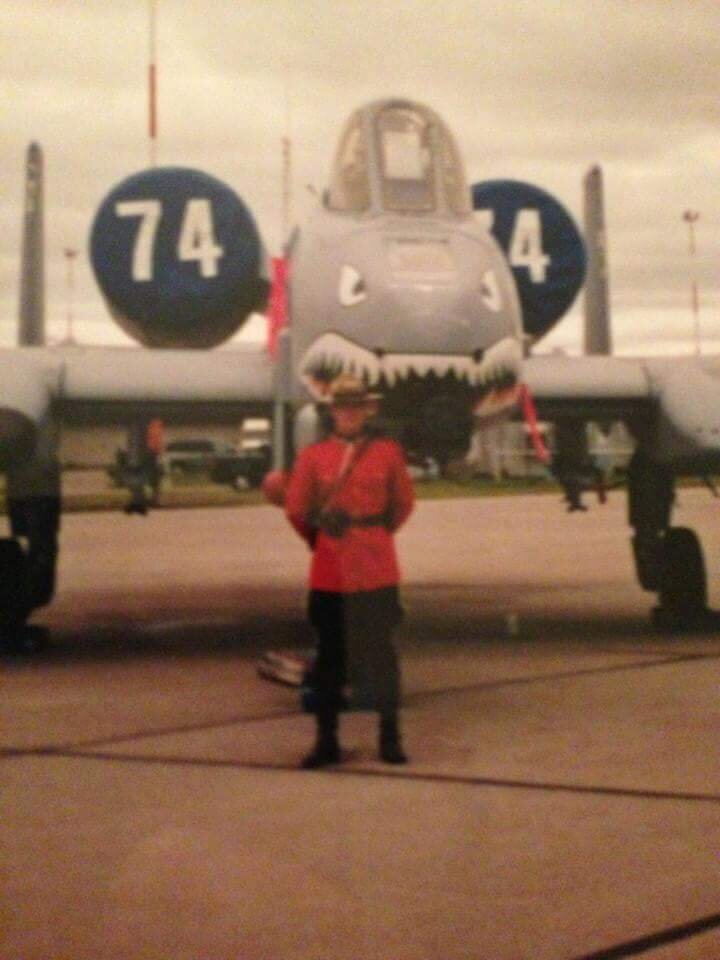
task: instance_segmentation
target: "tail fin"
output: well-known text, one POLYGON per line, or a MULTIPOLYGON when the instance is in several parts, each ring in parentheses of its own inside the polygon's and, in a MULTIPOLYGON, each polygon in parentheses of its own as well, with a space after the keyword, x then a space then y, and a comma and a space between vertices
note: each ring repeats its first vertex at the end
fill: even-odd
POLYGON ((584 194, 584 223, 586 248, 588 257, 584 305, 584 353, 588 355, 610 355, 612 351, 612 340, 610 326, 607 257, 602 172, 600 166, 592 166, 583 180, 584 194))
POLYGON ((43 345, 45 341, 45 318, 44 237, 43 160, 42 148, 36 143, 30 143, 27 152, 25 182, 25 202, 23 226, 18 344, 23 345, 43 345))

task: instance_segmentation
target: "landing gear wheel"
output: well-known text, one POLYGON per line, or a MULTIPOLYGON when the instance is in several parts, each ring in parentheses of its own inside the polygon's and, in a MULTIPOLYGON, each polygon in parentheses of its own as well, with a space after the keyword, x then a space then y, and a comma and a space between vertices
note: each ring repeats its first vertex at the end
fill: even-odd
POLYGON ((0 543, 0 649, 4 652, 15 653, 22 649, 22 636, 25 625, 25 601, 26 557, 18 541, 13 538, 1 538, 0 543))
POLYGON ((22 620, 14 624, 4 623, 0 624, 0 650, 3 655, 14 657, 32 656, 39 653, 45 649, 48 639, 48 628, 36 625, 28 625, 22 620))
POLYGON ((699 540, 694 531, 682 526, 667 529, 662 542, 659 575, 659 606, 653 612, 653 622, 659 629, 677 631, 700 626, 707 613, 707 581, 704 560, 699 540))

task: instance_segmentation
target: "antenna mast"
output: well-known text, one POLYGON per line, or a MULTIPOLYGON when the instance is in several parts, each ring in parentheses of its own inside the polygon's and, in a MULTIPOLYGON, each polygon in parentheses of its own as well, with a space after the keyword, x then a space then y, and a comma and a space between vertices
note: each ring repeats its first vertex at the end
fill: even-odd
POLYGON ((157 163, 157 75, 156 56, 157 34, 157 0, 149 0, 149 56, 148 73, 149 145, 150 165, 154 167, 157 163))
POLYGON ((282 139, 282 214, 281 227, 282 231, 281 242, 281 249, 283 253, 289 238, 292 216, 292 142, 290 134, 290 103, 289 84, 286 75, 285 84, 285 133, 282 139))

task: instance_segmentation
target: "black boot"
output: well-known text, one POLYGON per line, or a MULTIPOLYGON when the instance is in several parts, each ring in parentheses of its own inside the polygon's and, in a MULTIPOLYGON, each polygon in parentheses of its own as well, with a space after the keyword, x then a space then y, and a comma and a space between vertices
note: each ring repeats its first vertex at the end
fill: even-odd
POLYGON ((408 759, 401 746, 398 724, 397 713, 394 711, 380 714, 380 723, 379 755, 382 762, 398 765, 406 763, 408 759))
POLYGON ((301 764, 301 769, 316 769, 336 764, 341 761, 341 753, 337 733, 337 713, 318 715, 317 719, 318 725, 315 747, 303 760, 301 764))

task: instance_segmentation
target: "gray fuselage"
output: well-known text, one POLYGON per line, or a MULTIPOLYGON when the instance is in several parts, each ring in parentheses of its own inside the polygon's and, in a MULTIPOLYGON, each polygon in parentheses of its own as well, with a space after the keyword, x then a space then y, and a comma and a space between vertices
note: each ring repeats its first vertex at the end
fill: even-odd
POLYGON ((513 277, 503 253, 489 232, 473 217, 462 163, 449 131, 438 116, 420 104, 392 100, 373 103, 352 115, 340 140, 330 185, 310 222, 297 232, 290 247, 290 309, 298 402, 321 399, 339 372, 353 372, 382 390, 394 417, 421 417, 425 405, 441 396, 479 416, 494 416, 510 409, 515 402, 522 355, 522 329, 520 308, 513 277))

